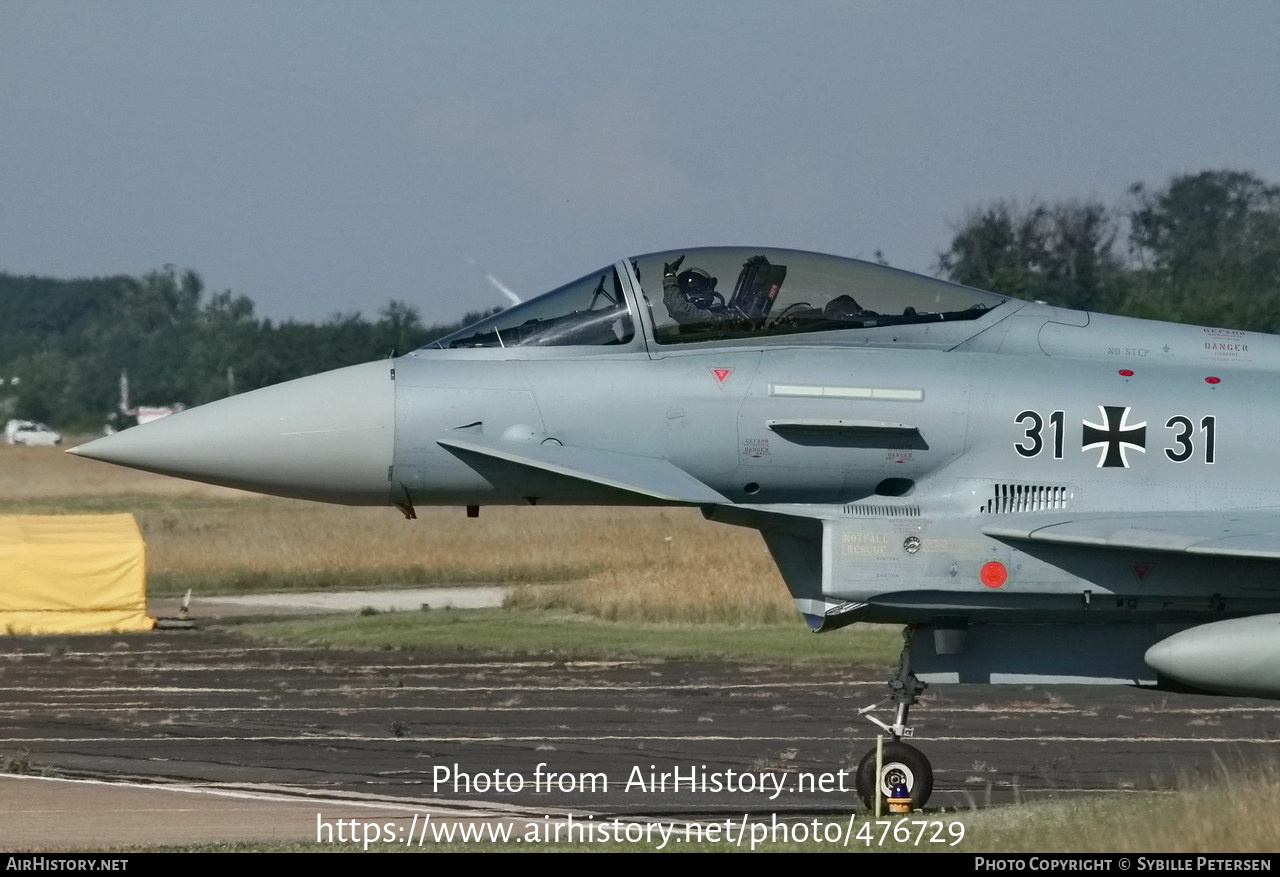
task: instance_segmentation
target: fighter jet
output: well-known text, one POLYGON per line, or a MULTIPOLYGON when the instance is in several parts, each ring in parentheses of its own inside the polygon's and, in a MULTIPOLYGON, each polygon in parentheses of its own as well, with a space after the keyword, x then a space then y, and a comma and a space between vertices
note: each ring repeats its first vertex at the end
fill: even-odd
POLYGON ((1280 366, 1280 338, 1251 333, 1125 318, 1049 307, 843 257, 771 248, 700 248, 626 258, 408 354, 313 376, 208 404, 74 449, 80 455, 155 472, 271 494, 345 504, 395 506, 412 519, 418 506, 517 504, 632 504, 697 506, 708 519, 759 530, 804 618, 819 633, 861 621, 904 625, 904 649, 886 700, 863 711, 889 738, 879 772, 869 753, 858 768, 857 789, 868 803, 902 783, 919 807, 933 788, 930 762, 912 745, 908 716, 925 684, 933 682, 1179 684, 1218 693, 1280 697, 1280 485, 1274 484, 1280 413, 1269 401, 1280 366), (891 721, 872 715, 887 704, 891 721))

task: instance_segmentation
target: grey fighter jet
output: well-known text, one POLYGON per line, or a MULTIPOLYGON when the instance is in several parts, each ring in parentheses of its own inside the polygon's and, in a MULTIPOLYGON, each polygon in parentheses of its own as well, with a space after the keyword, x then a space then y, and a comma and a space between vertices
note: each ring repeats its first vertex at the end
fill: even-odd
POLYGON ((864 758, 857 788, 867 802, 901 781, 920 806, 932 790, 930 763, 909 744, 908 711, 927 682, 1067 682, 1183 685, 1219 693, 1280 697, 1280 485, 1275 483, 1280 412, 1270 401, 1280 363, 1280 338, 1250 333, 1123 318, 1043 306, 847 258, 768 248, 704 248, 626 258, 404 356, 324 373, 216 402, 73 449, 79 455, 170 475, 283 496, 355 505, 394 505, 412 519, 416 506, 510 504, 654 504, 698 506, 707 518, 760 531, 800 611, 815 632, 863 621, 904 625, 906 644, 889 694, 890 722, 867 716, 889 736, 883 768, 864 758))

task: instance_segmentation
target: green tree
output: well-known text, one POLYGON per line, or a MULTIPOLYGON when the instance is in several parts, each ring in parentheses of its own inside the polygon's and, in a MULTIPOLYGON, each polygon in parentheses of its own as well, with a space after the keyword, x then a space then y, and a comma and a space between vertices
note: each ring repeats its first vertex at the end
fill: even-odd
POLYGON ((380 318, 374 329, 374 343, 385 346, 388 355, 392 352, 399 354, 406 353, 422 344, 425 332, 418 310, 402 301, 393 300, 380 312, 380 318))
POLYGON ((188 346, 195 330, 203 285, 195 271, 178 273, 172 265, 150 273, 124 284, 109 315, 94 321, 86 333, 86 348, 77 352, 77 356, 92 363, 94 397, 105 403, 101 415, 114 409, 119 375, 123 371, 128 373, 134 400, 156 404, 183 399, 186 394, 186 361, 188 346))
POLYGON ((282 374, 276 353, 269 341, 269 323, 256 319, 251 299, 225 291, 213 295, 200 310, 187 349, 184 378, 187 395, 178 400, 193 404, 201 404, 247 389, 252 389, 275 381, 282 374))
POLYGON ((1111 211, 1098 202, 1064 201, 1049 205, 1033 201, 1023 206, 1011 201, 998 201, 971 211, 959 225, 948 249, 939 254, 938 266, 941 273, 954 282, 1057 305, 1084 309, 1109 307, 1119 297, 1124 277, 1124 264, 1114 250, 1120 229, 1111 211))
POLYGON ((1138 314, 1195 323, 1273 332, 1280 329, 1280 187, 1270 185, 1251 173, 1218 169, 1174 177, 1166 187, 1152 191, 1139 182, 1128 189, 1133 202, 1129 215, 1131 252, 1138 268, 1129 309, 1138 314))

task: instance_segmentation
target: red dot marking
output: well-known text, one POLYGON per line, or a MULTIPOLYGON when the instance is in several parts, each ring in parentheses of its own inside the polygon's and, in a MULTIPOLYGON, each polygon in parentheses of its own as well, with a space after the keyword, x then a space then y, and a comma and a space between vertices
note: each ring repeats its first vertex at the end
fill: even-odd
POLYGON ((1135 374, 1133 370, 1127 369, 1122 369, 1118 371, 1119 375, 1126 377, 1130 377, 1135 374))
POLYGON ((1205 378, 1205 382, 1211 384, 1215 385, 1221 382, 1221 378, 1214 376, 1210 376, 1205 378))
POLYGON ((983 565, 980 572, 980 579, 983 584, 990 588, 997 588, 1002 586, 1007 582, 1008 574, 1006 567, 1001 563, 997 561, 990 561, 983 565))

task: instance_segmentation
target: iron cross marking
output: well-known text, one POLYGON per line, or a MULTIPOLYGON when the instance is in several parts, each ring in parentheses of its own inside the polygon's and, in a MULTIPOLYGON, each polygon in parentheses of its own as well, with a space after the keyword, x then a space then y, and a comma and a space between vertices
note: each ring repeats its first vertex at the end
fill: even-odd
POLYGON ((1133 425, 1126 425, 1131 407, 1109 406, 1098 406, 1103 415, 1104 425, 1083 421, 1082 450, 1104 448, 1097 468, 1129 468, 1126 451, 1131 449, 1145 454, 1146 422, 1133 425))

